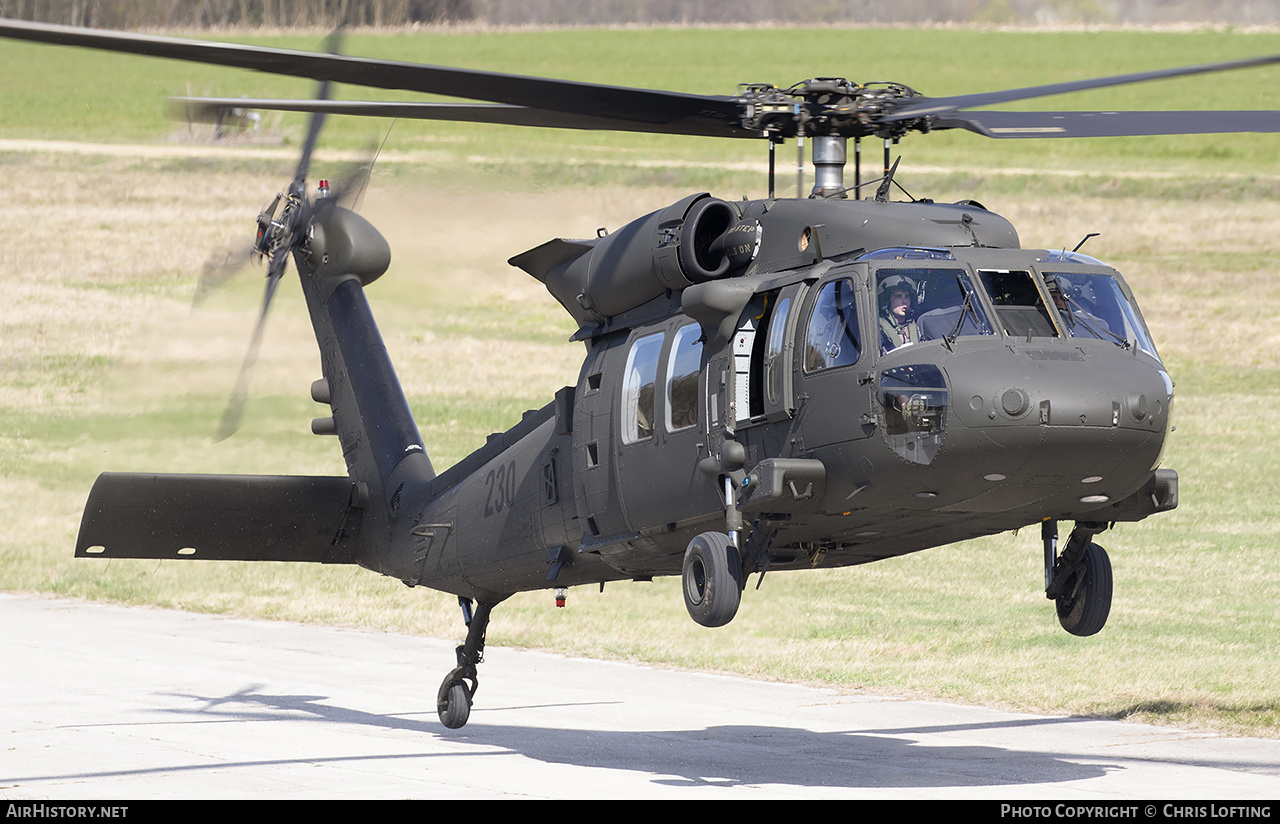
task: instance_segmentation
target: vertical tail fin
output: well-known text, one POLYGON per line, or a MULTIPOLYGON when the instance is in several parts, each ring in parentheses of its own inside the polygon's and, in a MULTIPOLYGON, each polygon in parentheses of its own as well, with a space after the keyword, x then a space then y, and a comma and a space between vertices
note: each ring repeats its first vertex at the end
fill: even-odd
POLYGON ((418 511, 410 505, 427 494, 427 483, 436 475, 367 301, 363 288, 383 273, 390 263, 389 246, 375 228, 360 216, 334 204, 317 210, 309 243, 295 257, 321 355, 323 377, 333 415, 332 431, 338 435, 351 479, 367 488, 371 505, 393 520, 403 511, 418 511))

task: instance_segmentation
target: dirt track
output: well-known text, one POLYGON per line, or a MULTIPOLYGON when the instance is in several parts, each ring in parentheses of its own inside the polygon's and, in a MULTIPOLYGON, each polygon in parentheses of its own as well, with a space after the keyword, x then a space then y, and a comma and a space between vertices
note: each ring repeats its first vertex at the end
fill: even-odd
MULTIPOLYGON (((45 140, 0 139, 0 152, 69 154, 148 158, 246 158, 277 159, 291 161, 297 157, 297 148, 230 142, 220 145, 200 143, 116 144, 45 140)), ((1165 179, 1195 177, 1266 180, 1280 179, 1280 176, 1209 173, 1199 175, 1176 172, 1058 169, 950 167, 913 165, 911 171, 922 174, 960 173, 1011 176, 1030 175, 1072 177, 1094 175, 1131 179, 1165 179)), ((576 159, 568 162, 583 165, 592 164, 649 168, 699 168, 711 165, 705 162, 665 160, 616 160, 576 159)), ((377 163, 428 164, 442 162, 448 155, 444 152, 385 152, 378 155, 377 163)), ((363 161, 367 156, 364 152, 320 149, 317 153, 320 157, 340 161, 363 161)), ((716 163, 717 168, 756 170, 764 167, 762 163, 716 163)), ((484 161, 479 157, 469 157, 469 161, 484 161)))

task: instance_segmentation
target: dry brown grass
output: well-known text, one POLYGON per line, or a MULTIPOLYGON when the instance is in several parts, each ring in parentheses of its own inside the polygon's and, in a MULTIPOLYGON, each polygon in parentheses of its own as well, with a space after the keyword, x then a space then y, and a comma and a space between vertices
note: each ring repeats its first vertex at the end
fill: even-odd
MULTIPOLYGON (((246 345, 260 298, 261 278, 241 277, 197 312, 189 307, 197 273, 208 253, 252 231, 252 218, 290 173, 248 160, 237 170, 190 160, 0 153, 10 194, 0 205, 0 317, 4 338, 0 444, 0 549, 8 588, 449 636, 460 632, 453 598, 413 590, 362 570, 291 566, 74 562, 69 556, 81 506, 94 473, 101 470, 322 473, 343 471, 333 442, 306 435, 307 386, 317 374, 316 348, 296 284, 283 285, 259 362, 246 431, 219 445, 210 439, 246 345)), ((1238 446, 1255 427, 1250 417, 1223 413, 1221 396, 1193 392, 1179 400, 1179 428, 1207 446, 1175 444, 1187 504, 1161 523, 1135 525, 1114 538, 1119 601, 1104 638, 1068 649, 1036 584, 1040 574, 1035 536, 1000 537, 855 570, 768 577, 762 592, 749 594, 730 632, 708 633, 688 622, 672 580, 572 592, 570 611, 551 611, 545 593, 524 594, 506 603, 490 641, 880 691, 989 702, 1027 709, 1099 713, 1276 735, 1275 656, 1241 658, 1238 650, 1259 640, 1234 636, 1233 605, 1273 605, 1274 567, 1244 568, 1275 508, 1258 511, 1273 476, 1245 462, 1257 451, 1238 446), (1227 487, 1239 478, 1240 495, 1206 507, 1204 484, 1227 487), (1263 706, 1262 721, 1236 720, 1240 706, 1263 706), (1002 592, 998 600, 954 592, 955 586, 1002 592)), ((556 236, 587 236, 674 201, 687 191, 612 187, 534 192, 485 190, 405 171, 377 178, 360 210, 385 232, 393 245, 393 270, 368 293, 439 469, 482 441, 473 414, 507 426, 520 414, 510 403, 540 404, 575 377, 584 349, 565 342, 573 326, 539 283, 505 264, 506 258, 556 236)), ((1103 231, 1084 250, 1117 265, 1127 276, 1170 366, 1207 364, 1216 371, 1275 369, 1280 282, 1272 273, 1280 204, 1052 195, 1031 185, 1030 192, 981 198, 1016 223, 1026 246, 1071 247, 1088 231, 1103 231)), ((1258 388, 1232 397, 1242 407, 1268 409, 1275 395, 1258 388)), ((1280 629, 1273 613, 1239 623, 1280 629)), ((931 191, 941 201, 977 193, 931 191)))
POLYGON ((1274 261, 1280 257, 1280 201, 1255 199, 1248 202, 1094 198, 1074 195, 1003 198, 999 209, 1018 226, 1024 247, 1071 248, 1089 231, 1103 232, 1081 250, 1118 267, 1140 300, 1142 310, 1164 359, 1272 367, 1280 363, 1280 278, 1274 275, 1274 261))

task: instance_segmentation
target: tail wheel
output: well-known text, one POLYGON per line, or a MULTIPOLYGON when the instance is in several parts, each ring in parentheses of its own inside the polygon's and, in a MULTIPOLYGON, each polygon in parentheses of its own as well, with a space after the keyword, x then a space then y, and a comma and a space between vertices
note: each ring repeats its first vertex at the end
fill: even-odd
POLYGON ((695 537, 687 547, 683 565, 683 588, 686 607, 691 617, 701 625, 709 627, 723 626, 733 619, 739 606, 743 587, 741 565, 737 550, 726 533, 706 532, 695 537))
POLYGON ((1111 605, 1113 588, 1112 569, 1108 555, 1102 547, 1091 542, 1084 552, 1081 564, 1069 592, 1055 599, 1058 618, 1062 627, 1071 634, 1084 637, 1095 634, 1101 630, 1107 621, 1111 605))
POLYGON ((464 726, 468 721, 472 700, 472 691, 463 680, 457 679, 443 686, 438 703, 438 715, 442 724, 448 729, 458 729, 464 726))

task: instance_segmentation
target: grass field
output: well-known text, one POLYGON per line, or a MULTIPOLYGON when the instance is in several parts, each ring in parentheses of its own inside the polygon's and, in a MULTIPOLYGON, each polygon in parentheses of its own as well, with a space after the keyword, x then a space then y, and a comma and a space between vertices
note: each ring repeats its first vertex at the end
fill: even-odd
MULTIPOLYGON (((1132 283, 1177 385, 1176 430, 1164 462, 1181 473, 1180 509, 1103 536, 1115 564, 1116 598, 1108 628, 1089 640, 1063 634, 1043 596, 1038 534, 1002 535, 851 570, 769 575, 728 628, 706 631, 687 619, 675 580, 571 590, 568 610, 555 610, 546 592, 516 597, 496 611, 489 642, 831 685, 845 689, 1163 722, 1266 736, 1280 735, 1280 464, 1270 448, 1280 437, 1280 281, 1275 272, 1280 219, 1280 177, 1274 136, 1077 141, 1065 146, 944 134, 906 140, 900 180, 915 194, 947 201, 972 196, 1015 221, 1025 245, 1059 248, 1101 230, 1086 250, 1116 265, 1132 283)), ((84 496, 99 471, 341 473, 335 442, 306 433, 316 409, 305 388, 319 374, 315 346, 296 284, 282 288, 263 349, 246 428, 221 445, 211 440, 243 354, 260 297, 260 278, 242 277, 198 312, 189 306, 196 275, 209 252, 240 238, 293 168, 287 154, 246 141, 231 156, 186 144, 185 128, 161 119, 158 97, 178 92, 309 95, 308 83, 156 62, 0 43, 0 59, 16 69, 0 80, 0 138, 146 144, 119 154, 0 150, 7 196, 0 200, 0 329, 0 587, 9 590, 461 637, 455 601, 359 570, 279 565, 75 561, 70 557, 84 496)), ((438 470, 449 465, 575 378, 583 348, 565 342, 574 327, 540 285, 503 262, 553 236, 591 236, 705 187, 726 198, 764 193, 758 147, 634 136, 596 136, 397 123, 361 209, 392 241, 395 263, 369 294, 438 470)), ((1019 34, 972 31, 689 31, 439 33, 351 38, 348 52, 727 94, 742 80, 779 82, 832 73, 899 79, 935 95, 1280 52, 1276 33, 1019 34)), ((1095 101, 1053 101, 1051 107, 1280 108, 1275 69, 1110 93, 1095 101)), ((334 122, 325 149, 355 150, 375 131, 367 123, 334 122)), ((266 138, 289 148, 301 121, 269 122, 266 138)), ((434 689, 441 673, 423 672, 424 689, 434 689)), ((288 38, 306 48, 319 38, 288 38)))

